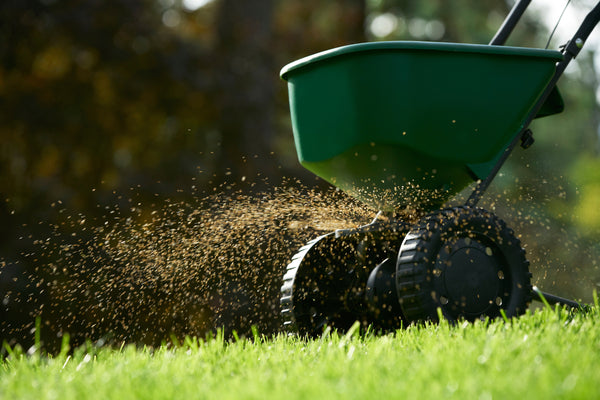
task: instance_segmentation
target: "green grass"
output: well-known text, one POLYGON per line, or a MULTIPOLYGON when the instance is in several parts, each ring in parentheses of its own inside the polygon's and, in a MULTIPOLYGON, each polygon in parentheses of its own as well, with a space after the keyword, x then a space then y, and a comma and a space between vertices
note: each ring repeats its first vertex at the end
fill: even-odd
POLYGON ((128 346, 118 349, 87 347, 53 357, 41 356, 35 351, 28 355, 13 349, 7 359, 0 362, 0 399, 276 399, 281 400, 327 398, 352 399, 426 399, 430 398, 483 399, 591 399, 600 397, 600 310, 596 304, 589 313, 570 314, 564 310, 547 308, 507 323, 503 320, 487 323, 415 326, 386 336, 358 335, 355 330, 346 335, 326 334, 320 339, 307 341, 285 336, 228 342, 219 337, 206 341, 189 340, 172 348, 144 349, 128 346))

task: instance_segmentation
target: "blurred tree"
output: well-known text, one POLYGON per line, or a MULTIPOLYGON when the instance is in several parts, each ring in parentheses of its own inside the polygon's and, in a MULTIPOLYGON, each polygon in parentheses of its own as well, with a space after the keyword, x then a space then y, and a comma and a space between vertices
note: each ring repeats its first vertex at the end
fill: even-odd
MULTIPOLYGON (((326 3, 316 2, 255 0, 249 8, 248 3, 231 0, 221 0, 218 4, 218 12, 216 26, 215 65, 218 83, 216 97, 220 143, 217 167, 217 182, 227 180, 238 182, 243 178, 260 175, 272 178, 280 177, 281 173, 274 155, 276 137, 274 120, 276 84, 280 83, 275 80, 281 63, 289 61, 277 56, 281 50, 285 51, 290 47, 299 46, 297 52, 306 52, 307 48, 318 47, 306 41, 314 37, 309 34, 296 41, 277 41, 275 35, 283 38, 295 23, 289 23, 291 19, 298 19, 301 25, 300 29, 303 35, 312 30, 319 30, 315 37, 325 38, 327 47, 364 41, 365 0, 338 0, 326 3), (274 24, 275 12, 287 20, 281 25, 274 24), (324 8, 323 12, 315 12, 324 8)), ((287 170, 287 174, 295 172, 287 170)))
POLYGON ((272 44, 272 25, 273 2, 269 0, 255 0, 249 8, 247 3, 234 0, 220 0, 217 21, 217 37, 215 49, 215 58, 216 74, 218 85, 216 101, 218 110, 218 128, 220 135, 219 157, 216 170, 219 177, 218 181, 229 179, 236 181, 248 177, 253 179, 259 174, 273 178, 277 173, 272 154, 274 131, 273 121, 274 93, 274 72, 272 44))
POLYGON ((199 167, 208 162, 198 154, 210 144, 205 133, 215 109, 204 94, 211 84, 208 51, 199 41, 183 39, 164 23, 170 9, 150 0, 85 1, 8 1, 0 2, 0 169, 0 192, 3 204, 0 210, 3 223, 0 253, 4 266, 1 272, 3 306, 0 312, 0 329, 16 337, 29 334, 29 328, 17 328, 24 317, 33 322, 33 314, 39 313, 41 302, 28 300, 45 277, 45 263, 55 261, 44 256, 24 257, 34 251, 32 242, 51 238, 54 225, 65 232, 65 243, 82 239, 69 237, 71 233, 83 236, 92 234, 64 225, 67 214, 84 214, 91 220, 104 220, 105 206, 119 204, 125 212, 132 206, 123 195, 132 187, 142 186, 139 202, 154 201, 156 196, 177 196, 176 188, 189 186, 199 167))
MULTIPOLYGON (((489 0, 474 2, 463 0, 450 2, 441 0, 422 2, 411 0, 371 0, 368 33, 375 40, 431 40, 464 43, 478 43, 485 44, 489 42, 510 10, 509 2, 489 0)), ((519 24, 514 33, 510 38, 508 44, 517 43, 521 46, 531 46, 538 32, 542 29, 542 25, 534 19, 525 17, 519 24)))
MULTIPOLYGON (((165 0, 118 0, 109 3, 101 1, 6 0, 0 4, 0 160, 1 217, 3 221, 0 248, 0 298, 4 299, 0 317, 0 332, 14 338, 29 336, 31 326, 21 326, 23 318, 30 322, 45 307, 45 316, 60 315, 58 310, 74 306, 72 301, 42 298, 40 282, 49 282, 48 266, 62 259, 60 255, 34 246, 49 240, 80 247, 94 239, 94 232, 72 225, 73 216, 90 223, 110 224, 115 211, 146 219, 147 212, 137 212, 169 198, 192 196, 191 184, 201 190, 222 181, 260 174, 266 177, 279 176, 278 164, 286 164, 286 174, 302 173, 296 161, 279 161, 271 152, 281 136, 291 136, 288 129, 278 136, 273 123, 275 110, 288 110, 285 96, 275 97, 276 86, 282 94, 285 88, 278 80, 278 67, 292 58, 287 56, 291 47, 298 53, 315 47, 306 37, 292 43, 272 38, 286 36, 287 25, 273 25, 288 5, 306 10, 311 6, 301 1, 257 1, 252 4, 222 0, 210 2, 198 9, 187 9, 178 2, 165 0)), ((322 19, 302 21, 324 47, 362 39, 364 1, 340 0, 326 10, 326 19, 335 20, 333 12, 345 16, 339 23, 323 25, 322 13, 304 12, 322 19), (333 40, 318 30, 337 26, 333 40)), ((51 279, 70 280, 69 274, 100 267, 109 261, 98 255, 64 267, 66 272, 51 279)), ((88 318, 83 310, 72 310, 74 320, 88 318)), ((283 159, 295 157, 292 145, 283 159)), ((90 300, 79 298, 81 306, 90 300)))

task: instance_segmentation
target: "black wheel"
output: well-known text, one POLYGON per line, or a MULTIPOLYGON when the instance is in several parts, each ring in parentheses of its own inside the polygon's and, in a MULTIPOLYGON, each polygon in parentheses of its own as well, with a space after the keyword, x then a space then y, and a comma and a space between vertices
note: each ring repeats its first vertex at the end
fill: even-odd
POLYGON ((342 330, 348 329, 358 318, 345 304, 352 289, 352 282, 355 278, 356 271, 352 268, 354 247, 349 241, 336 242, 334 234, 329 234, 313 240, 306 245, 293 257, 292 262, 288 265, 281 291, 281 303, 284 328, 289 332, 297 332, 301 335, 314 337, 320 335, 326 326, 342 330))
POLYGON ((479 208, 458 207, 439 211, 426 217, 407 234, 401 246, 396 265, 396 287, 402 311, 408 322, 423 320, 438 320, 438 307, 446 319, 453 321, 460 319, 473 320, 484 317, 496 318, 502 308, 508 317, 517 316, 524 313, 532 299, 529 266, 519 240, 503 221, 491 213, 479 208))
MULTIPOLYGON (((315 337, 321 335, 326 325, 339 331, 346 331, 358 320, 364 325, 378 325, 371 306, 373 295, 369 290, 367 283, 372 272, 388 258, 394 258, 408 228, 404 228, 400 231, 394 230, 382 232, 361 232, 338 237, 333 233, 316 238, 300 249, 287 268, 281 290, 281 303, 284 328, 289 332, 296 332, 303 336, 315 337)), ((380 316, 387 319, 383 323, 386 327, 393 324, 389 309, 380 316)), ((392 274, 391 287, 395 289, 395 282, 392 274)))

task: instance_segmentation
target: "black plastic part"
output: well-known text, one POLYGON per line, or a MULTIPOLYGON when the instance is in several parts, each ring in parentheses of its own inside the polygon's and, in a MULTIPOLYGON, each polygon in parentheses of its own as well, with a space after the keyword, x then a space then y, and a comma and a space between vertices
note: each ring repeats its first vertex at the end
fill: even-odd
POLYGON ((372 270, 367 281, 366 294, 366 299, 369 309, 372 321, 377 321, 377 326, 383 330, 388 331, 401 328, 403 325, 403 319, 396 288, 395 282, 396 266, 395 257, 393 258, 388 258, 372 270))
POLYGON ((394 259, 409 226, 400 222, 392 224, 376 224, 377 231, 371 223, 368 228, 334 232, 317 238, 311 241, 296 254, 287 268, 281 290, 281 303, 284 328, 291 333, 298 333, 303 336, 316 337, 321 335, 326 326, 339 331, 346 331, 358 320, 365 326, 372 325, 377 330, 385 330, 400 324, 398 315, 395 322, 390 318, 377 319, 371 311, 366 296, 368 279, 372 271, 388 258, 394 259))
POLYGON ((562 96, 559 91, 557 86, 554 87, 541 107, 537 113, 535 117, 536 119, 560 113, 564 111, 565 105, 562 96))
POLYGON ((408 233, 401 247, 397 260, 396 285, 403 315, 408 323, 423 320, 438 321, 438 307, 446 320, 454 321, 460 319, 473 320, 486 317, 494 318, 500 316, 501 308, 509 318, 525 312, 532 298, 531 274, 528 269, 529 264, 519 241, 503 221, 487 211, 477 208, 459 207, 440 211, 426 217, 408 233))
POLYGON ((523 133, 521 137, 521 147, 524 149, 528 149, 535 141, 534 136, 533 138, 533 133, 530 129, 526 129, 523 133))
POLYGON ((318 238, 310 242, 299 251, 288 266, 281 292, 282 315, 284 319, 284 327, 289 331, 297 331, 304 336, 319 336, 327 325, 342 330, 348 329, 361 316, 353 312, 346 304, 348 295, 352 292, 352 282, 355 278, 353 268, 354 260, 351 255, 354 251, 353 244, 347 241, 337 243, 334 236, 330 234, 318 238))

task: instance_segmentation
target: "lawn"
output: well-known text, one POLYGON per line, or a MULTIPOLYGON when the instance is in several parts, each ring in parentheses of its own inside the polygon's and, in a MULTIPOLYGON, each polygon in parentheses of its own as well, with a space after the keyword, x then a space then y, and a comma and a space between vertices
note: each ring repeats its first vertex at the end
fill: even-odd
POLYGON ((356 328, 344 335, 327 332, 317 340, 304 340, 284 335, 227 341, 219 336, 206 340, 189 339, 178 345, 151 349, 127 345, 117 348, 88 346, 68 351, 67 345, 61 354, 52 357, 41 355, 35 350, 9 349, 9 356, 0 363, 0 399, 276 399, 281 400, 326 398, 349 399, 438 399, 445 398, 468 399, 591 399, 600 397, 600 367, 600 310, 597 304, 587 313, 572 313, 556 308, 545 308, 508 322, 502 321, 414 326, 383 336, 367 333, 359 336, 356 328))

